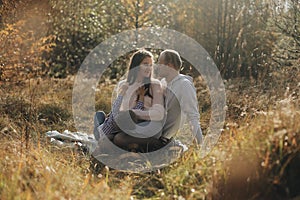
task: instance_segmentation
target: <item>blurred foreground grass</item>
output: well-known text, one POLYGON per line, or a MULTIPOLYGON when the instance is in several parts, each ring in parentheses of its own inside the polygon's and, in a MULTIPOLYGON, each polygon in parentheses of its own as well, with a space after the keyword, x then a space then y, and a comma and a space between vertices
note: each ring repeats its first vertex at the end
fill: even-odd
MULTIPOLYGON (((173 199, 289 199, 299 197, 300 179, 300 128, 299 85, 295 84, 287 89, 279 84, 276 90, 262 85, 253 85, 249 81, 233 80, 226 82, 226 89, 228 110, 224 130, 218 144, 207 157, 200 159, 192 147, 183 157, 169 167, 147 174, 124 173, 106 168, 99 174, 92 173, 90 169, 90 157, 71 149, 53 146, 45 138, 44 132, 51 130, 62 131, 66 129, 75 131, 72 115, 72 95, 73 77, 66 79, 49 79, 45 80, 33 79, 21 84, 5 85, 0 86, 0 115, 0 199, 173 199)), ((198 91, 199 105, 201 112, 201 123, 205 134, 210 115, 209 93, 203 84, 196 84, 198 91)), ((111 94, 114 84, 101 84, 96 93, 96 109, 102 109, 108 112, 111 104, 111 94)))

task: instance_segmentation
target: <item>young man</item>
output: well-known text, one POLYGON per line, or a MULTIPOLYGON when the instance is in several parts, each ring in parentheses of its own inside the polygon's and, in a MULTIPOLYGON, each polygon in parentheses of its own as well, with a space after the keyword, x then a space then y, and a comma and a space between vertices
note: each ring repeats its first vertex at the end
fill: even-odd
POLYGON ((158 61, 158 75, 162 78, 164 78, 167 83, 165 94, 165 99, 166 119, 162 129, 162 133, 161 140, 165 140, 167 142, 173 138, 180 127, 187 121, 190 127, 192 132, 195 137, 198 144, 202 144, 202 131, 199 122, 200 116, 198 110, 198 103, 196 94, 196 90, 194 86, 192 81, 192 77, 180 74, 179 72, 182 66, 182 61, 180 57, 179 53, 173 50, 168 49, 161 52, 158 61))

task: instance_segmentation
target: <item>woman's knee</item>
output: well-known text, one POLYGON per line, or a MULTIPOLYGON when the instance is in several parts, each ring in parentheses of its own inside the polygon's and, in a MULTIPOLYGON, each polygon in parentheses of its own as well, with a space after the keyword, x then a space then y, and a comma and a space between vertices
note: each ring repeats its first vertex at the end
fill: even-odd
POLYGON ((118 146, 123 146, 124 144, 125 136, 124 138, 124 133, 119 133, 115 135, 113 139, 113 143, 118 146))
POLYGON ((102 124, 104 121, 106 117, 106 116, 105 112, 101 111, 97 111, 95 114, 94 119, 94 123, 98 125, 102 124))

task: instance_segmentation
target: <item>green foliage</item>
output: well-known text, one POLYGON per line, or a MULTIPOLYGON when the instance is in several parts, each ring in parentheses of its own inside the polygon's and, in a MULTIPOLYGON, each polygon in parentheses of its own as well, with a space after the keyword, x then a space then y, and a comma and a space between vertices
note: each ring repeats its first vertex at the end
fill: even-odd
POLYGON ((172 23, 170 27, 184 33, 193 38, 198 42, 210 53, 224 78, 240 77, 255 78, 261 77, 265 75, 269 68, 268 62, 273 46, 274 36, 268 30, 264 20, 269 18, 271 12, 266 8, 266 3, 263 1, 238 0, 240 1, 224 0, 201 1, 195 0, 187 1, 178 1, 171 5, 173 14, 172 23))
POLYGON ((273 31, 277 33, 278 37, 275 43, 275 47, 273 50, 273 54, 272 58, 275 62, 276 66, 280 67, 293 66, 297 67, 299 65, 300 49, 300 29, 299 25, 300 19, 300 6, 299 1, 291 0, 283 1, 279 1, 271 0, 270 6, 272 9, 272 18, 270 21, 271 25, 273 31))
MULTIPOLYGON (((241 77, 254 78, 258 80, 267 79, 274 66, 288 66, 295 65, 299 56, 299 2, 294 0, 282 1, 272 0, 254 1, 248 0, 244 1, 222 0, 203 1, 195 0, 160 1, 132 0, 111 1, 107 0, 70 1, 50 0, 37 1, 33 0, 23 2, 3 0, 1 10, 3 26, 1 43, 4 50, 1 62, 1 80, 8 79, 4 67, 11 71, 16 68, 23 74, 28 74, 29 65, 37 65, 54 77, 65 77, 69 74, 74 74, 88 54, 99 44, 106 39, 120 32, 137 28, 151 26, 167 27, 186 34, 201 44, 210 54, 219 68, 224 78, 241 77), (22 29, 17 30, 17 26, 23 26, 17 21, 21 19, 26 20, 26 26, 31 27, 30 31, 22 29), (16 43, 20 46, 24 46, 23 43, 28 43, 27 47, 17 48, 10 53, 14 49, 2 43, 11 43, 16 43), (33 55, 27 55, 29 45, 37 42, 33 55), (46 22, 30 23, 28 21, 36 21, 35 16, 47 18, 46 22), (9 24, 14 26, 15 31, 9 33, 10 37, 6 34, 9 24), (40 30, 33 29, 37 24, 41 24, 40 30), (19 63, 28 62, 26 66, 19 63), (45 44, 48 50, 44 51, 45 44), (45 38, 39 41, 41 37, 45 38)), ((113 62, 106 71, 104 76, 113 79, 123 76, 129 56, 125 55, 119 59, 113 62)), ((101 61, 101 57, 97 58, 101 61)))
MULTIPOLYGON (((83 2, 79 0, 70 1, 52 0, 50 2, 51 9, 49 13, 49 18, 48 23, 50 28, 49 32, 54 35, 56 35, 56 46, 53 52, 47 56, 50 61, 51 59, 51 68, 50 75, 57 77, 64 77, 68 74, 74 74, 90 51, 107 38, 122 31, 141 27, 145 26, 162 25, 163 18, 166 14, 164 4, 160 4, 146 1, 138 1, 139 3, 132 1, 127 1, 91 0, 83 2)), ((112 65, 112 76, 115 76, 119 71, 120 66, 112 65)), ((122 60, 118 63, 125 64, 122 60)))

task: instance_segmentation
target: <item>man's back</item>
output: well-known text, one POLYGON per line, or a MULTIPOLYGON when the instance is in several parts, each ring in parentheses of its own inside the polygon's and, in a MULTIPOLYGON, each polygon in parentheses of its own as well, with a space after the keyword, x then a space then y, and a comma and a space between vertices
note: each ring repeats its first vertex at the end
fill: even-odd
POLYGON ((198 113, 195 89, 192 82, 192 77, 180 74, 174 78, 169 84, 168 82, 168 87, 166 88, 165 107, 167 114, 165 122, 163 129, 163 133, 164 137, 169 138, 173 137, 181 126, 185 121, 185 117, 189 117, 196 114, 196 117, 199 117, 199 113, 198 113))
POLYGON ((169 139, 177 132, 180 127, 181 115, 181 111, 180 104, 177 97, 176 96, 169 88, 166 88, 165 104, 166 114, 167 112, 166 116, 165 121, 163 125, 163 128, 162 132, 164 137, 169 139))

